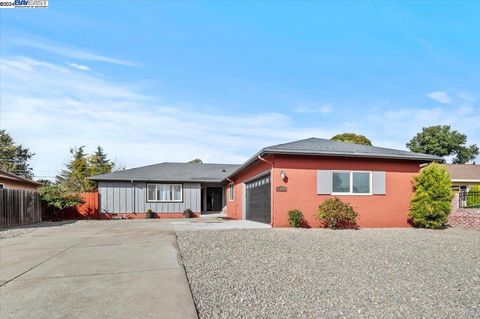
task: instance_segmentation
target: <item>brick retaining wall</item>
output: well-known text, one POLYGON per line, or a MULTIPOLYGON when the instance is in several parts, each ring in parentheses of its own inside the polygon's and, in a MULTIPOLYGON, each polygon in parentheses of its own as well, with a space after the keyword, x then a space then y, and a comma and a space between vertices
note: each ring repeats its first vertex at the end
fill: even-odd
POLYGON ((480 208, 468 208, 470 209, 463 208, 459 208, 459 193, 456 193, 454 198, 452 202, 452 211, 448 218, 448 222, 450 226, 463 228, 476 229, 480 230, 480 208))

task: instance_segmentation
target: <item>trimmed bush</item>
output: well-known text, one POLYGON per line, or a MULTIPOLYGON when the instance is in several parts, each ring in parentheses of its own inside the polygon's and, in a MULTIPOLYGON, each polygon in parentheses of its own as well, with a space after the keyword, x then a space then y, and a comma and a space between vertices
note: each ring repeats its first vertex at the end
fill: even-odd
POLYGON ((339 198, 335 197, 333 198, 327 199, 319 206, 319 210, 315 218, 322 223, 324 227, 333 229, 344 228, 356 228, 357 226, 356 219, 358 215, 350 204, 342 202, 339 198))
POLYGON ((467 194, 467 207, 470 208, 480 208, 480 185, 476 186, 471 187, 467 194), (474 195, 475 193, 475 197, 474 195))
POLYGON ((304 221, 303 213, 299 210, 297 209, 292 210, 288 211, 288 217, 289 223, 291 227, 297 228, 301 227, 301 226, 304 221))
POLYGON ((411 201, 411 205, 409 215, 413 226, 434 229, 444 228, 451 210, 453 194, 451 190, 451 180, 444 166, 441 166, 436 163, 433 163, 421 169, 419 174, 414 179, 414 188, 415 192, 411 201))

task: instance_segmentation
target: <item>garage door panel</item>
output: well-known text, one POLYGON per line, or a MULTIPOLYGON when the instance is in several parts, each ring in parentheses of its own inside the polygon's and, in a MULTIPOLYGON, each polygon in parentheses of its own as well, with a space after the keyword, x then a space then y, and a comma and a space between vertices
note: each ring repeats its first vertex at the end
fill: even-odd
POLYGON ((247 188, 246 195, 247 196, 246 201, 247 208, 246 213, 246 219, 249 220, 256 221, 264 223, 271 223, 271 186, 270 175, 266 175, 261 177, 246 184, 247 188))

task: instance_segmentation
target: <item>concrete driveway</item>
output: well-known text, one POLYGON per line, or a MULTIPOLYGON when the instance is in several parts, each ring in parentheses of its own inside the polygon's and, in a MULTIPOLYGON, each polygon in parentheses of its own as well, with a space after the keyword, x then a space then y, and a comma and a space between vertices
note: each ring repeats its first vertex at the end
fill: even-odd
POLYGON ((7 318, 197 318, 195 307, 178 250, 174 231, 169 221, 156 220, 154 221, 103 221, 79 222, 59 227, 42 227, 20 237, 0 240, 0 317, 7 318))

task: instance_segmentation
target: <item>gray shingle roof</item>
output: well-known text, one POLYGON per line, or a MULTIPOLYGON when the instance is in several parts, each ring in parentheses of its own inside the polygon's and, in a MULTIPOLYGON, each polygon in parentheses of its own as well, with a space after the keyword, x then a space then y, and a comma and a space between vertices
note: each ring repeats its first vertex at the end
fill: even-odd
POLYGON ((280 154, 303 155, 337 156, 342 157, 378 158, 385 159, 412 160, 422 162, 430 162, 434 161, 441 162, 445 162, 442 157, 387 148, 347 143, 312 137, 307 139, 270 146, 264 148, 250 159, 234 172, 230 176, 235 174, 254 162, 259 156, 267 154, 280 154))
POLYGON ((115 172, 91 177, 90 180, 101 181, 116 181, 165 181, 188 182, 219 182, 223 180, 235 170, 240 167, 240 165, 230 164, 207 164, 179 163, 173 163, 168 162, 124 170, 115 172))
POLYGON ((443 158, 430 155, 386 148, 346 143, 318 138, 310 138, 302 140, 265 147, 242 165, 230 164, 204 164, 182 163, 163 163, 124 170, 107 174, 94 176, 89 179, 97 181, 115 180, 120 181, 153 181, 202 182, 219 182, 235 174, 256 161, 259 155, 272 154, 311 155, 329 156, 352 157, 375 158, 406 160, 412 160, 420 162, 430 162, 432 161, 443 162, 443 158))
POLYGON ((347 143, 318 138, 309 138, 303 140, 271 146, 264 148, 263 151, 266 152, 278 153, 287 152, 290 154, 295 153, 304 154, 302 153, 325 155, 365 157, 407 159, 426 161, 443 161, 443 158, 431 155, 393 149, 373 146, 347 143))
POLYGON ((476 180, 480 181, 480 165, 476 164, 446 164, 445 167, 450 176, 453 181, 458 180, 476 180))

